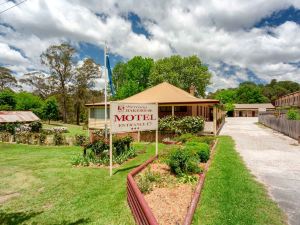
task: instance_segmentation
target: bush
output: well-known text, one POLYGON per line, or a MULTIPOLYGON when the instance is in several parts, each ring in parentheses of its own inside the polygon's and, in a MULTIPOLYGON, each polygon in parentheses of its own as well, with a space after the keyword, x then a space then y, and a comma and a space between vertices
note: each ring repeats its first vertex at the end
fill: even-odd
POLYGON ((151 191, 152 191, 154 183, 159 183, 162 181, 162 177, 161 177, 160 173, 156 172, 152 172, 149 167, 148 167, 145 173, 138 175, 137 180, 137 184, 139 188, 142 193, 148 193, 151 191))
POLYGON ((42 132, 42 133, 39 134, 39 144, 41 145, 45 144, 47 136, 46 134, 42 132))
POLYGON ((53 139, 54 145, 63 145, 64 143, 64 138, 62 134, 63 133, 57 132, 55 133, 54 134, 53 139))
POLYGON ((198 157, 194 152, 190 151, 186 151, 182 149, 179 148, 172 152, 171 152, 168 160, 168 164, 171 170, 171 172, 175 173, 177 175, 182 176, 183 174, 194 173, 199 173, 200 169, 198 165, 198 157))
POLYGON ((176 141, 180 141, 180 142, 184 143, 196 137, 195 135, 194 137, 194 135, 190 133, 185 133, 187 134, 183 134, 178 137, 175 138, 176 141))
POLYGON ((185 150, 187 151, 191 151, 197 154, 200 162, 207 162, 210 156, 210 149, 209 145, 205 143, 195 142, 187 142, 186 145, 185 150))
POLYGON ((20 123, 18 122, 14 122, 16 123, 11 123, 1 124, 0 127, 0 131, 7 132, 9 132, 11 134, 15 134, 16 128, 19 128, 20 127, 20 123))
POLYGON ((75 137, 75 145, 79 146, 83 146, 87 144, 88 140, 88 138, 86 136, 78 134, 76 134, 75 137))
POLYGON ((31 132, 36 132, 36 133, 40 132, 40 131, 42 127, 42 123, 39 121, 33 121, 35 122, 31 122, 29 125, 30 129, 31 127, 31 132))
POLYGON ((287 113, 287 119, 290 120, 300 120, 300 116, 299 112, 295 109, 290 109, 287 113))
POLYGON ((163 131, 167 131, 175 133, 183 134, 188 133, 197 133, 201 132, 204 128, 204 119, 201 117, 188 116, 180 118, 179 117, 167 116, 168 117, 161 118, 159 121, 159 130, 163 131))
POLYGON ((11 135, 9 132, 0 132, 0 141, 5 142, 9 142, 9 139, 11 135))

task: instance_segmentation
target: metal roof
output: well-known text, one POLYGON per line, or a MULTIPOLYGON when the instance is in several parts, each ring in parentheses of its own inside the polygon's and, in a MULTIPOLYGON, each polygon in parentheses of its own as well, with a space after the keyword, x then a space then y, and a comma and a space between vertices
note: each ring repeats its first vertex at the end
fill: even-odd
POLYGON ((270 103, 257 103, 255 104, 233 104, 235 105, 235 109, 274 109, 275 107, 270 103))
MULTIPOLYGON (((119 102, 128 103, 147 103, 170 104, 192 104, 211 103, 215 104, 219 103, 219 100, 213 99, 202 99, 198 98, 183 90, 166 82, 164 82, 152 87, 147 89, 139 93, 125 99, 119 101, 119 102)), ((105 104, 103 102, 101 103, 86 104, 86 106, 100 106, 105 104)))
POLYGON ((0 111, 0 123, 5 123, 22 122, 31 122, 41 120, 31 111, 0 111))

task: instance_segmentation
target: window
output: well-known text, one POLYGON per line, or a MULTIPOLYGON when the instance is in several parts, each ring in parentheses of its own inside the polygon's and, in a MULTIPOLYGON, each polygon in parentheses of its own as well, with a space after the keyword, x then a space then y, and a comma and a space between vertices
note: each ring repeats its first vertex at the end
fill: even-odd
POLYGON ((172 107, 170 106, 160 106, 162 107, 158 107, 160 108, 160 112, 172 112, 172 107))
MULTIPOLYGON (((90 111, 90 118, 93 119, 100 119, 104 120, 105 118, 105 108, 91 108, 90 111)), ((110 116, 110 112, 108 107, 107 112, 107 118, 108 120, 110 116)))
POLYGON ((174 109, 175 112, 187 112, 187 106, 175 106, 174 109))

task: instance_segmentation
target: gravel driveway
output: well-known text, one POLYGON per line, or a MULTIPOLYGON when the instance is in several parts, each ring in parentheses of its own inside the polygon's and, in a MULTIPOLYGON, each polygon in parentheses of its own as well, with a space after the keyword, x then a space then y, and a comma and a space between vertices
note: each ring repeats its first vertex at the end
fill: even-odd
POLYGON ((289 225, 300 225, 300 147, 297 141, 272 130, 257 124, 258 118, 226 118, 226 123, 221 131, 220 135, 229 135, 235 140, 237 149, 246 163, 248 167, 257 178, 268 187, 269 193, 272 197, 279 205, 288 216, 289 225))

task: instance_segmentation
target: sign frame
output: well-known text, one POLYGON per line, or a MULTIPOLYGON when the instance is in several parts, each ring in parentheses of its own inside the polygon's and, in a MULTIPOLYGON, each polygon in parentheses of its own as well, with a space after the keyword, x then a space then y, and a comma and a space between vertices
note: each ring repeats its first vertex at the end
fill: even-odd
MULTIPOLYGON (((110 133, 109 141, 110 150, 109 148, 110 163, 110 176, 112 176, 112 138, 113 134, 123 133, 138 132, 138 136, 140 136, 140 131, 144 131, 155 130, 156 134, 155 140, 156 142, 155 147, 155 151, 156 157, 158 154, 158 112, 158 103, 134 103, 113 101, 111 102, 110 103, 110 130, 109 135, 110 133), (112 132, 112 124, 114 117, 112 107, 115 104, 119 104, 128 105, 155 105, 156 121, 155 129, 146 129, 138 130, 140 129, 128 131, 116 131, 112 132)), ((145 117, 144 118, 145 120, 145 117)))

